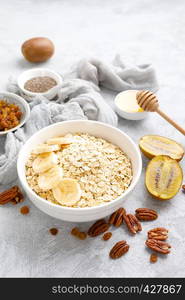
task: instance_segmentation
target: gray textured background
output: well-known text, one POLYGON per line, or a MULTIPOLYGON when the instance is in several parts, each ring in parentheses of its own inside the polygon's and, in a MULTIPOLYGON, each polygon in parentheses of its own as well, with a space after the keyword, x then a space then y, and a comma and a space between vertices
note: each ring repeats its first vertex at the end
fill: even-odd
MULTIPOLYGON (((97 56, 110 62, 116 53, 120 53, 127 60, 132 60, 138 63, 152 62, 156 69, 160 86, 158 94, 162 107, 183 126, 185 122, 185 28, 185 2, 181 0, 138 0, 130 1, 96 0, 92 1, 58 0, 12 0, 0 1, 0 89, 4 91, 9 75, 17 75, 22 71, 33 66, 22 59, 20 52, 20 45, 24 40, 34 36, 49 36, 57 46, 55 56, 47 63, 41 65, 52 68, 61 73, 68 71, 69 67, 82 57, 97 56)), ((66 223, 49 217, 34 207, 29 200, 25 201, 31 208, 30 214, 26 216, 20 215, 18 206, 10 206, 0 207, 0 276, 55 277, 104 277, 153 277, 181 277, 185 276, 185 262, 184 257, 185 247, 185 195, 181 192, 172 200, 163 203, 152 199, 144 189, 144 177, 142 176, 140 182, 130 197, 125 201, 124 206, 130 213, 139 207, 149 207, 157 209, 159 213, 159 217, 157 221, 151 223, 143 224, 143 231, 134 237, 130 236, 124 226, 114 231, 112 239, 105 243, 100 238, 78 241, 69 234, 70 229, 76 224, 66 223), (165 226, 170 230, 169 241, 172 245, 172 253, 167 257, 161 257, 157 263, 152 265, 149 262, 149 252, 144 246, 147 230, 156 226, 165 226), (109 259, 108 252, 115 242, 125 238, 130 245, 130 251, 122 259, 115 261, 109 259), (60 231, 56 237, 51 236, 47 230, 54 226, 58 227, 60 231)), ((164 135, 175 139, 185 145, 184 137, 154 113, 149 119, 139 122, 120 120, 119 127, 127 133, 137 142, 140 137, 147 133, 164 135)), ((113 94, 105 91, 105 96, 112 106, 113 94)), ((82 224, 81 228, 86 229, 88 224, 82 224)), ((144 159, 144 168, 147 163, 144 159)))

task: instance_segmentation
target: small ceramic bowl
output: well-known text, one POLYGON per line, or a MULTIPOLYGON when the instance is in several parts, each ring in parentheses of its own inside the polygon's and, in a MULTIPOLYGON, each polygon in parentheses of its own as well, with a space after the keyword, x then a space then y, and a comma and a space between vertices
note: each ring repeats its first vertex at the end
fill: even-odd
POLYGON ((52 70, 44 68, 35 68, 25 71, 19 75, 17 82, 18 85, 20 89, 23 93, 31 98, 32 97, 34 97, 38 95, 42 95, 48 99, 49 100, 53 99, 57 94, 58 90, 61 88, 62 84, 63 81, 61 76, 59 74, 52 70), (24 88, 25 83, 30 79, 36 77, 41 77, 46 76, 50 77, 53 79, 57 82, 57 85, 47 91, 43 93, 38 93, 29 91, 24 88))
POLYGON ((83 120, 76 120, 72 121, 67 121, 56 123, 44 128, 37 132, 30 138, 26 142, 22 147, 19 153, 17 164, 18 175, 21 184, 31 201, 42 211, 51 216, 65 221, 76 222, 85 222, 100 219, 111 214, 120 207, 122 206, 124 201, 134 188, 139 180, 142 168, 142 160, 140 151, 138 147, 127 134, 120 130, 107 124, 95 121, 83 120), (95 136, 103 138, 114 144, 119 146, 128 156, 131 159, 133 171, 133 179, 129 187, 124 193, 114 200, 98 206, 93 207, 77 208, 65 207, 50 202, 42 198, 33 191, 26 180, 25 167, 26 162, 32 150, 37 145, 44 142, 49 138, 55 137, 60 135, 64 135, 68 133, 75 133, 77 132, 88 133, 95 136))
POLYGON ((30 113, 30 108, 27 102, 21 97, 15 94, 7 92, 0 92, 0 100, 4 100, 8 102, 8 103, 12 103, 18 105, 22 113, 22 116, 19 125, 11 129, 4 131, 0 131, 0 135, 3 135, 16 130, 25 124, 25 122, 29 119, 30 113))
POLYGON ((147 117, 149 113, 144 111, 142 112, 129 112, 122 109, 120 107, 118 103, 118 99, 119 99, 121 95, 123 97, 123 101, 127 101, 126 98, 128 93, 135 93, 138 91, 136 90, 126 90, 116 95, 114 102, 115 103, 115 107, 116 111, 120 117, 130 120, 141 120, 147 117))

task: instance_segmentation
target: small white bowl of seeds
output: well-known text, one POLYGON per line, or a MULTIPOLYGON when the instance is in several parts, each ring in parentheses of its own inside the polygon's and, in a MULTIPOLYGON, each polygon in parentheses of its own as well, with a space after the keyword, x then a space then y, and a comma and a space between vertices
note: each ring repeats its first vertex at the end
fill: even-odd
POLYGON ((31 98, 36 96, 38 95, 42 95, 48 99, 48 100, 52 100, 56 96, 58 91, 61 87, 63 82, 62 78, 59 74, 52 70, 44 68, 33 68, 35 69, 30 69, 20 74, 18 78, 17 83, 22 93, 31 98))

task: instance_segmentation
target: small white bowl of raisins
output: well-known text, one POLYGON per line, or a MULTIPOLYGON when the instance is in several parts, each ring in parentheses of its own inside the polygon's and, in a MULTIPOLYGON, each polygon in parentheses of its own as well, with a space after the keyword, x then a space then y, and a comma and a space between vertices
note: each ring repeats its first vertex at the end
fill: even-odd
POLYGON ((21 97, 15 94, 7 92, 0 92, 0 135, 3 135, 16 130, 25 124, 25 122, 29 119, 30 113, 30 108, 27 102, 21 97))

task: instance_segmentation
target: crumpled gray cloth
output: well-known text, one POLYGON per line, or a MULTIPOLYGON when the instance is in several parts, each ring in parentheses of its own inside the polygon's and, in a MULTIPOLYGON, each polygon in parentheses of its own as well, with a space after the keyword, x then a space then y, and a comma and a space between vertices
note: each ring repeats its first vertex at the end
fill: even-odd
MULTIPOLYGON (((101 86, 117 92, 129 89, 147 89, 155 92, 158 88, 155 72, 152 66, 148 65, 133 66, 124 64, 120 57, 117 55, 112 65, 104 63, 97 59, 83 60, 79 62, 75 69, 74 78, 69 78, 65 79, 62 87, 58 94, 57 98, 53 101, 49 101, 42 96, 31 99, 27 99, 30 103, 31 113, 30 118, 24 126, 13 133, 8 133, 6 137, 0 137, 0 145, 3 144, 4 152, 0 157, 0 184, 8 184, 17 179, 16 162, 18 153, 21 147, 28 138, 37 131, 44 127, 56 122, 67 120, 82 119, 88 119, 101 121, 116 126, 117 124, 117 115, 101 96, 100 91, 101 86)), ((27 97, 22 94, 18 87, 15 79, 11 78, 8 84, 8 91, 19 94, 25 98, 27 97)))
POLYGON ((82 109, 86 117, 91 120, 97 120, 103 122, 111 124, 109 125, 117 126, 117 116, 110 106, 104 100, 99 92, 98 93, 99 89, 94 85, 90 83, 85 80, 79 79, 70 79, 65 81, 62 88, 58 93, 58 98, 56 102, 61 103, 68 101, 67 103, 78 103, 82 109))
POLYGON ((156 77, 155 71, 152 65, 148 64, 134 65, 130 63, 125 62, 121 59, 120 55, 116 55, 114 59, 112 64, 105 63, 100 60, 92 58, 93 59, 87 60, 83 59, 83 60, 79 62, 77 69, 77 75, 78 77, 94 83, 96 85, 102 86, 111 90, 119 92, 130 89, 142 90, 143 89, 152 91, 156 92, 158 88, 158 83, 156 77))

